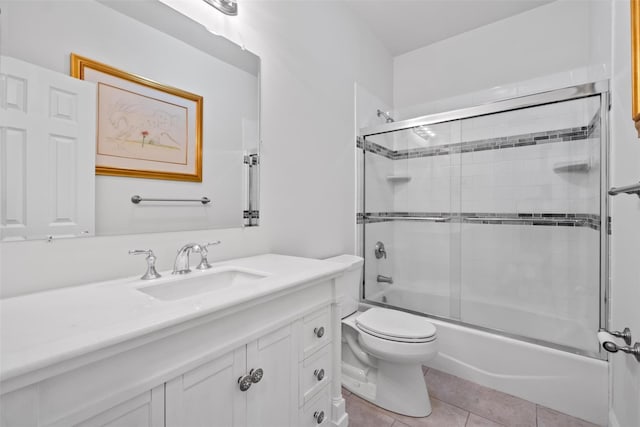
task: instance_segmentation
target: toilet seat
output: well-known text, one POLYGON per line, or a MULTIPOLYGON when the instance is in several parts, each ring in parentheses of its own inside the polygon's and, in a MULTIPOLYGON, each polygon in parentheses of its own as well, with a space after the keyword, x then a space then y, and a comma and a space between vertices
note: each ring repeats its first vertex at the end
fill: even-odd
POLYGON ((358 329, 364 333, 386 340, 408 343, 424 343, 432 341, 436 339, 436 329, 434 325, 424 318, 404 312, 377 307, 374 307, 357 316, 355 323, 358 329))

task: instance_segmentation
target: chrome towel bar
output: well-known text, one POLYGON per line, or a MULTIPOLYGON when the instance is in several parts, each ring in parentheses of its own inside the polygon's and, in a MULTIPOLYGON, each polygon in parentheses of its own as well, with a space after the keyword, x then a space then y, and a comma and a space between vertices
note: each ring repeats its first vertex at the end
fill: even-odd
POLYGON ((500 217, 468 217, 463 219, 466 221, 493 221, 512 222, 516 222, 529 221, 541 223, 547 222, 552 223, 560 222, 565 223, 569 223, 582 224, 588 221, 580 218, 552 217, 520 217, 516 218, 500 217))
POLYGON ((143 198, 139 195, 135 195, 131 197, 131 202, 135 204, 139 204, 141 202, 151 201, 170 202, 199 202, 205 205, 211 202, 210 198, 204 197, 197 199, 181 199, 159 198, 143 198))
POLYGON ((629 194, 636 194, 639 198, 640 196, 640 182, 638 183, 626 186, 618 187, 612 187, 608 192, 609 195, 614 196, 622 193, 629 194))
POLYGON ((396 220, 419 221, 444 222, 448 221, 452 218, 446 217, 424 216, 396 216, 374 215, 366 215, 365 218, 370 219, 379 219, 396 220))

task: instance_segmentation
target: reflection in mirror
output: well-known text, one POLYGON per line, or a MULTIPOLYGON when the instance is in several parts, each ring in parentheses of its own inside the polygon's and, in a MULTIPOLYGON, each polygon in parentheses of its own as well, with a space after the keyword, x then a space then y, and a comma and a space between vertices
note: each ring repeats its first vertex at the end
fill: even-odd
POLYGON ((95 235, 106 235, 238 227, 257 224, 259 123, 260 58, 237 45, 210 32, 201 25, 158 0, 126 1, 100 0, 45 0, 23 1, 0 0, 0 55, 2 81, 0 123, 0 187, 2 191, 0 211, 0 241, 95 235), (119 176, 95 176, 97 94, 96 83, 70 78, 70 58, 71 52, 166 86, 179 88, 202 97, 202 183, 119 176), (157 199, 211 199, 211 203, 165 202, 131 203, 132 195, 157 199))

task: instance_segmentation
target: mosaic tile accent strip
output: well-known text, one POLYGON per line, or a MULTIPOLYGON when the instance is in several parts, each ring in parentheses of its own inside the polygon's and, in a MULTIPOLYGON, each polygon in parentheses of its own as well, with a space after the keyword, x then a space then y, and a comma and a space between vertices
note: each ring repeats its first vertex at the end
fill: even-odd
MULTIPOLYGON (((459 223, 519 225, 544 226, 583 227, 599 230, 601 222, 599 215, 580 213, 502 213, 467 212, 456 213, 444 212, 369 212, 357 214, 356 219, 357 224, 367 224, 394 221, 415 221, 459 223)), ((609 217, 609 225, 611 220, 609 217)))
POLYGON ((478 140, 449 144, 445 144, 434 147, 424 147, 402 150, 393 150, 376 143, 358 138, 357 147, 393 160, 399 160, 444 155, 502 149, 579 140, 583 140, 600 136, 600 113, 598 112, 587 126, 560 129, 549 131, 478 140))
POLYGON ((244 210, 243 213, 243 218, 246 219, 259 219, 259 210, 254 210, 250 211, 248 210, 244 210))

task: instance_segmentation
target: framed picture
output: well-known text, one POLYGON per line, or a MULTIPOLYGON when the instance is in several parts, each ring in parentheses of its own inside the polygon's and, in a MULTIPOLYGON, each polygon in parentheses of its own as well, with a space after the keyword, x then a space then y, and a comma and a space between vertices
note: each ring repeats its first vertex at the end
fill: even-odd
POLYGON ((631 48, 632 82, 632 117, 639 137, 640 139, 640 0, 630 0, 631 14, 631 48))
POLYGON ((71 75, 82 80, 95 82, 97 87, 97 119, 96 174, 128 177, 202 182, 202 112, 203 100, 201 96, 155 82, 72 53, 71 58, 71 75))

